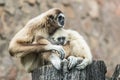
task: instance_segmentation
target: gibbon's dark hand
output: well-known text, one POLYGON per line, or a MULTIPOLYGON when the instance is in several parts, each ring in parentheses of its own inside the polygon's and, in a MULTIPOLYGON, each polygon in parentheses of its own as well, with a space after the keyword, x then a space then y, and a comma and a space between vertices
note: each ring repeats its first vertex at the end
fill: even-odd
POLYGON ((62 46, 56 45, 50 45, 49 48, 49 50, 54 50, 58 52, 59 55, 60 53, 60 58, 63 60, 65 56, 65 52, 62 46))
POLYGON ((65 56, 65 52, 62 46, 55 46, 54 51, 55 49, 58 53, 59 55, 60 53, 60 58, 63 60, 65 56))

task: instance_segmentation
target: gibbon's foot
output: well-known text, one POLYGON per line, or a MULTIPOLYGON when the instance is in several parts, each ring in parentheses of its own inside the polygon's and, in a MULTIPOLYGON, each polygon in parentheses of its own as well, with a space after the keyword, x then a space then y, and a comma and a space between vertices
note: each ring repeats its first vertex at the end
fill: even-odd
POLYGON ((82 62, 77 65, 76 64, 76 69, 81 70, 85 68, 86 68, 86 66, 90 64, 91 62, 92 64, 92 61, 88 59, 83 59, 82 62))
POLYGON ((77 66, 76 64, 76 69, 81 70, 85 68, 87 66, 84 64, 78 64, 77 66))
POLYGON ((74 67, 78 64, 80 64, 83 60, 83 58, 79 57, 69 56, 68 59, 69 62, 68 67, 70 69, 74 67))
POLYGON ((69 63, 68 64, 68 68, 70 69, 76 66, 77 62, 78 62, 78 58, 73 56, 69 56, 68 59, 69 63))
POLYGON ((50 56, 50 61, 54 67, 58 70, 62 69, 61 68, 61 59, 54 53, 53 52, 50 56))
POLYGON ((61 63, 63 74, 70 72, 68 70, 68 60, 67 59, 63 59, 61 63))
POLYGON ((49 48, 49 50, 54 50, 58 52, 59 55, 60 53, 60 58, 63 60, 65 56, 65 52, 62 46, 54 45, 50 45, 49 48))

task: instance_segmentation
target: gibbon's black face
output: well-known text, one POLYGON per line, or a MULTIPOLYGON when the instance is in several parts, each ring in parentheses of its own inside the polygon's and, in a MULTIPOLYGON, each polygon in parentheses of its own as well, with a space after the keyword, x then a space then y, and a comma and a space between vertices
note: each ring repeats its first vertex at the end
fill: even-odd
POLYGON ((68 41, 66 37, 65 36, 62 36, 58 37, 53 37, 48 41, 51 41, 52 44, 59 45, 65 45, 68 41))
POLYGON ((55 44, 60 45, 65 45, 66 43, 66 39, 63 35, 62 37, 58 37, 55 41, 54 39, 55 43, 55 44))
POLYGON ((60 13, 57 17, 57 21, 59 26, 64 26, 65 18, 64 14, 60 13))

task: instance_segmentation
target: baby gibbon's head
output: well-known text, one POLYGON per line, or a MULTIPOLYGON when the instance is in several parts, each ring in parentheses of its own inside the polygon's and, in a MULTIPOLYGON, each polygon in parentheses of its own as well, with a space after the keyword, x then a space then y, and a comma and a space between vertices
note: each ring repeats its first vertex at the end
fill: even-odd
POLYGON ((58 29, 52 37, 52 40, 55 44, 60 45, 65 45, 68 41, 68 34, 67 33, 64 29, 60 28, 62 29, 58 29))

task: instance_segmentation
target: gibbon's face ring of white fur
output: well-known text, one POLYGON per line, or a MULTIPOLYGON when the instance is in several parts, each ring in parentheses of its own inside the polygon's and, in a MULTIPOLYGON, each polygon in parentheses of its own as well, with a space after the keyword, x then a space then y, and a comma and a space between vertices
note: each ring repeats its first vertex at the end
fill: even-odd
POLYGON ((57 21, 59 26, 62 27, 64 27, 65 19, 65 18, 64 14, 60 13, 57 17, 57 21))

